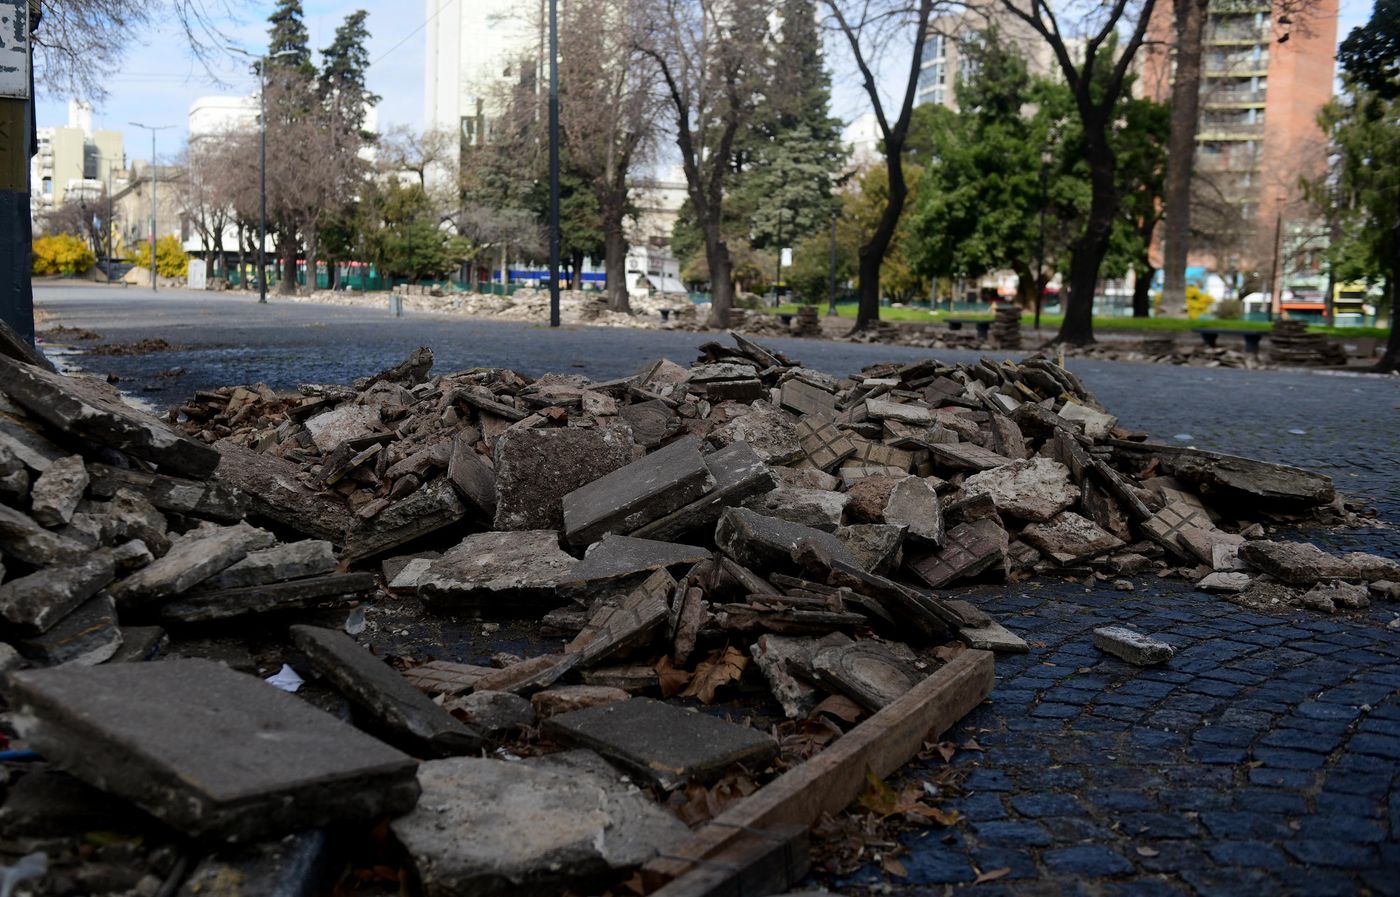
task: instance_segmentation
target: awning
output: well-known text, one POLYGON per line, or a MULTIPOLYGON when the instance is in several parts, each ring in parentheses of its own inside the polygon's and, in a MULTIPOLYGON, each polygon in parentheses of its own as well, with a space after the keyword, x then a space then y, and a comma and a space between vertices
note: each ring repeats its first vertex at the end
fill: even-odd
POLYGON ((649 275, 644 276, 649 285, 655 290, 662 293, 688 293, 684 285, 678 278, 665 275, 649 275))

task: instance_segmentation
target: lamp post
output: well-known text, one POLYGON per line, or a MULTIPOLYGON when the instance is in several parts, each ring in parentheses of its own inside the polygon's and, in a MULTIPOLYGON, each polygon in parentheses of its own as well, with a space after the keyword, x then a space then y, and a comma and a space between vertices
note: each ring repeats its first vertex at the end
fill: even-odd
POLYGON ((1034 325, 1036 330, 1040 331, 1043 299, 1043 275, 1045 263, 1045 249, 1046 213, 1048 202, 1048 180, 1049 168, 1054 156, 1048 146, 1041 154, 1040 183, 1041 189, 1039 223, 1039 256, 1035 281, 1034 325))
POLYGON ((559 275, 561 246, 560 223, 560 147, 558 91, 558 0, 549 0, 549 53, 550 73, 548 107, 549 121, 550 255, 549 265, 550 287, 550 327, 560 327, 560 304, 559 275))
POLYGON ((174 126, 151 126, 134 122, 128 122, 131 126, 148 130, 151 134, 152 143, 151 166, 151 207, 150 230, 151 264, 151 285, 153 292, 158 291, 157 282, 157 258, 156 254, 157 234, 157 185, 158 175, 156 161, 156 132, 172 128, 174 126))
POLYGON ((227 45, 226 49, 254 60, 257 65, 260 81, 259 101, 260 105, 259 121, 260 125, 259 159, 260 177, 260 209, 258 255, 259 287, 259 304, 267 304, 267 278, 265 253, 267 230, 266 146, 267 125, 266 120, 266 76, 267 64, 271 59, 298 55, 296 50, 286 50, 270 55, 258 56, 234 45, 227 45))
POLYGON ((836 300, 836 237, 838 213, 834 208, 831 214, 830 245, 829 284, 828 296, 829 300, 828 316, 833 317, 837 315, 836 300))

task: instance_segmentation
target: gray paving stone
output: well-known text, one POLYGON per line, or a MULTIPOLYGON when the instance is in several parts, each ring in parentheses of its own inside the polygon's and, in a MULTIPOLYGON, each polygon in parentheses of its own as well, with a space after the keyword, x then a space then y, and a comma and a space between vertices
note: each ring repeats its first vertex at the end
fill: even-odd
POLYGON ((927 478, 910 476, 897 481, 883 510, 883 522, 887 524, 905 526, 909 537, 918 542, 935 548, 943 545, 945 534, 941 502, 935 489, 935 483, 927 478))
POLYGON ((22 654, 34 663, 45 666, 72 664, 78 666, 90 666, 102 663, 114 656, 121 646, 123 637, 113 600, 107 592, 99 592, 64 616, 45 632, 21 638, 16 642, 22 654))
POLYGON ((81 456, 71 455, 52 462, 46 470, 35 479, 30 489, 31 505, 31 514, 37 522, 44 526, 55 527, 68 523, 82 498, 89 481, 88 474, 81 456))
POLYGON ((411 809, 418 794, 413 760, 299 699, 213 661, 179 660, 20 672, 6 678, 3 687, 25 737, 44 756, 83 781, 131 801, 185 834, 248 841, 337 821, 364 820, 411 809))
POLYGON ((390 667, 344 633, 312 626, 294 625, 290 631, 292 641, 308 658, 317 671, 353 702, 363 708, 387 729, 438 755, 466 754, 477 750, 483 745, 481 736, 454 718, 390 667))
POLYGON ((201 591, 184 595, 161 606, 159 616, 165 621, 175 623, 204 623, 280 611, 296 610, 322 606, 331 607, 341 605, 372 593, 377 585, 377 578, 371 573, 359 572, 305 578, 288 582, 213 591, 201 591))
POLYGON ((473 535, 431 563, 419 580, 419 595, 426 604, 435 609, 462 608, 498 613, 516 613, 523 607, 556 606, 564 601, 558 597, 558 585, 579 562, 560 548, 557 531, 490 532, 473 535))
POLYGON ((788 570, 801 565, 804 553, 810 550, 822 556, 859 566, 856 556, 834 535, 787 521, 761 515, 747 509, 729 508, 721 516, 715 535, 715 544, 731 558, 741 564, 756 569, 788 570))
POLYGON ((833 691, 846 695, 871 711, 877 711, 902 696, 922 679, 920 673, 882 644, 870 640, 847 645, 825 647, 815 651, 812 656, 812 668, 820 682, 833 691))
POLYGON ((610 780, 579 769, 559 770, 541 766, 488 759, 456 758, 423 763, 418 773, 423 793, 413 811, 391 822, 393 832, 407 852, 428 897, 494 897, 500 895, 535 897, 557 894, 563 887, 586 888, 613 880, 684 840, 688 831, 680 821, 634 789, 629 791, 610 780))
POLYGON ((999 512, 1031 522, 1046 522, 1062 511, 1074 505, 1080 498, 1080 490, 1070 482, 1069 471, 1063 464, 1042 457, 1029 460, 1012 462, 968 477, 963 484, 964 494, 970 497, 986 494, 990 496, 999 512))
POLYGON ((494 452, 497 503, 493 528, 497 530, 528 530, 561 529, 564 517, 562 501, 565 495, 629 464, 634 460, 634 444, 629 433, 622 428, 565 428, 510 429, 496 440, 494 452))
POLYGON ((187 591, 244 558, 249 552, 270 546, 275 540, 272 534, 244 523, 230 526, 201 528, 179 537, 164 556, 113 585, 110 591, 121 608, 139 608, 156 604, 187 591))
POLYGON ((714 780, 734 763, 761 764, 774 755, 778 745, 764 733, 697 712, 691 712, 647 698, 633 698, 629 701, 585 709, 552 717, 544 723, 544 732, 562 741, 597 751, 600 755, 631 770, 635 774, 668 790, 680 787, 689 779, 714 780))
POLYGON ((0 586, 0 618, 21 633, 32 634, 47 631, 64 617, 112 582, 116 575, 113 551, 100 549, 87 554, 75 563, 43 569, 25 576, 14 578, 0 586))
POLYGON ((747 443, 737 442, 703 457, 704 462, 715 481, 714 487, 696 500, 631 532, 633 536, 674 542, 690 532, 711 531, 725 507, 738 506, 748 499, 777 488, 777 479, 765 462, 747 443))
POLYGON ((83 542, 46 530, 31 517, 0 503, 0 548, 5 554, 35 566, 47 566, 63 563, 70 563, 81 558, 89 549, 83 542))
POLYGON ((263 585, 331 573, 336 567, 337 562, 331 542, 320 540, 304 540, 299 542, 286 543, 249 553, 245 558, 200 584, 200 590, 216 590, 263 585))
POLYGON ((596 588, 641 574, 672 566, 693 564, 711 557, 710 550, 694 546, 609 534, 590 548, 584 558, 561 579, 560 586, 568 588, 596 588))
POLYGON ((693 502, 714 487, 715 480, 700 453, 698 439, 688 438, 673 443, 565 495, 562 500, 564 528, 568 541, 573 544, 590 544, 610 532, 631 533, 693 502))
POLYGON ((1120 626, 1109 626, 1093 630, 1093 640, 1095 647, 1136 665, 1145 666, 1163 663, 1171 659, 1175 653, 1174 648, 1167 643, 1150 638, 1130 629, 1120 626))

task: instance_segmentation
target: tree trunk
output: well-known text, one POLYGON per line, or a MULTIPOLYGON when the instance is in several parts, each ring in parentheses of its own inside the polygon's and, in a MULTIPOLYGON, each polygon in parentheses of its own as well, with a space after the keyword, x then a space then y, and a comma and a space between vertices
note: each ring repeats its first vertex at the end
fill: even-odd
POLYGON ((296 293, 297 262, 296 243, 294 239, 285 236, 279 246, 281 258, 282 276, 278 288, 279 293, 288 295, 296 293))
POLYGON ((1132 302, 1133 318, 1146 318, 1150 316, 1151 308, 1151 298, 1150 293, 1151 281, 1155 274, 1155 270, 1145 260, 1134 266, 1136 277, 1132 302))
POLYGON ((582 252, 575 251, 571 256, 571 289, 577 291, 582 289, 582 267, 584 256, 582 252))
POLYGON ((306 230, 306 286, 308 294, 317 290, 319 281, 318 274, 319 261, 318 257, 319 245, 318 232, 308 226, 306 230))
POLYGON ((631 313, 626 277, 626 257, 628 247, 620 216, 615 220, 604 220, 605 248, 605 267, 609 309, 616 312, 631 313))
POLYGON ((732 271, 732 262, 727 245, 720 235, 718 222, 705 226, 706 252, 710 275, 712 303, 711 311, 707 324, 708 328, 727 329, 730 325, 730 311, 733 305, 734 287, 732 271))
POLYGON ((1016 300, 1018 305, 1024 310, 1034 308, 1036 289, 1038 285, 1028 266, 1021 265, 1012 267, 1017 277, 1016 300))
POLYGON ((238 249, 239 283, 238 285, 241 290, 248 290, 247 263, 247 253, 244 229, 241 225, 238 229, 238 249))
POLYGON ((1391 267, 1388 283, 1391 301, 1390 305, 1389 336, 1384 354, 1373 370, 1379 372, 1392 372, 1400 370, 1400 219, 1397 219, 1392 252, 1391 267))
POLYGON ((1186 287, 1185 274, 1189 252, 1192 172, 1197 130, 1203 41, 1207 15, 1208 0, 1175 0, 1175 67, 1171 97, 1170 129, 1165 182, 1164 281, 1160 313, 1170 316, 1183 316, 1186 312, 1186 287))
POLYGON ((1116 158, 1107 140, 1105 117, 1097 116, 1084 123, 1085 158, 1089 166, 1092 192, 1091 205, 1084 231, 1072 243, 1068 290, 1063 323, 1055 341, 1073 345, 1087 345, 1095 342, 1093 331, 1093 302, 1100 269, 1108 248, 1114 219, 1118 211, 1116 180, 1116 158))
POLYGON ((879 321, 880 293, 880 268, 891 243, 907 197, 907 188, 899 159, 902 147, 887 148, 888 158, 890 196, 874 235, 858 250, 859 298, 857 319, 852 332, 863 330, 879 321))

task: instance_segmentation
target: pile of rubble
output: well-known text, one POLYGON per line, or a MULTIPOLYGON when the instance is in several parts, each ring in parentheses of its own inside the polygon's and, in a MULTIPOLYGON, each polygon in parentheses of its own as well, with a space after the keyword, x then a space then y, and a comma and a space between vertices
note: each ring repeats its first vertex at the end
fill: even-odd
MULTIPOLYGON (((426 285, 399 285, 392 293, 401 298, 405 311, 492 318, 502 320, 540 323, 549 321, 549 292, 543 289, 517 288, 509 295, 452 290, 426 285)), ((700 315, 688 296, 656 294, 630 296, 631 315, 608 310, 606 293, 595 290, 562 290, 561 295, 561 321, 565 324, 631 327, 650 329, 670 328, 691 329, 700 324, 700 315), (667 313, 663 321, 662 309, 667 313)), ((306 303, 382 308, 386 301, 384 293, 367 294, 347 291, 318 290, 308 295, 283 297, 287 301, 306 303)))
POLYGON ((1022 312, 1019 306, 1003 303, 996 307, 995 320, 990 330, 991 343, 994 348, 1003 349, 1019 349, 1021 345, 1021 322, 1022 312))
POLYGON ((1290 366, 1344 366, 1347 362, 1347 354, 1343 345, 1320 333, 1310 333, 1306 321, 1281 319, 1275 322, 1269 336, 1269 357, 1276 364, 1290 366))
MULTIPOLYGON (((988 694, 992 651, 1025 651, 1028 645, 969 600, 934 590, 1042 575, 1124 581, 1135 574, 1182 575, 1248 603, 1356 607, 1370 594, 1395 599, 1400 564, 1364 554, 1335 558, 1307 545, 1264 540, 1264 524, 1344 516, 1329 478, 1290 467, 1152 443, 1122 428, 1070 372, 1051 362, 881 365, 844 379, 817 372, 736 334, 734 346, 707 343, 690 369, 662 360, 615 382, 485 368, 433 376, 430 350, 351 386, 306 386, 291 396, 252 386, 202 392, 171 414, 172 428, 124 405, 103 386, 0 357, 0 605, 7 729, 47 762, 22 776, 0 809, 0 834, 54 851, 50 893, 173 893, 203 893, 221 879, 256 882, 323 873, 345 826, 381 819, 411 870, 402 887, 428 894, 545 894, 614 887, 641 867, 647 889, 679 876, 780 876, 780 890, 806 870, 805 828, 855 798, 868 770, 886 775, 988 694), (445 620, 521 619, 546 648, 537 654, 383 660, 357 643, 423 614, 445 620), (66 849, 32 829, 62 813, 107 827, 114 798, 176 848, 153 856, 119 887, 83 883, 94 861, 121 867, 129 840, 66 849), (306 701, 207 659, 211 635, 254 643, 293 663, 257 671, 306 701), (676 701, 734 704, 730 719, 684 710, 676 701)), ((1103 629, 1095 643, 1137 663, 1162 659, 1128 634, 1103 629)))

